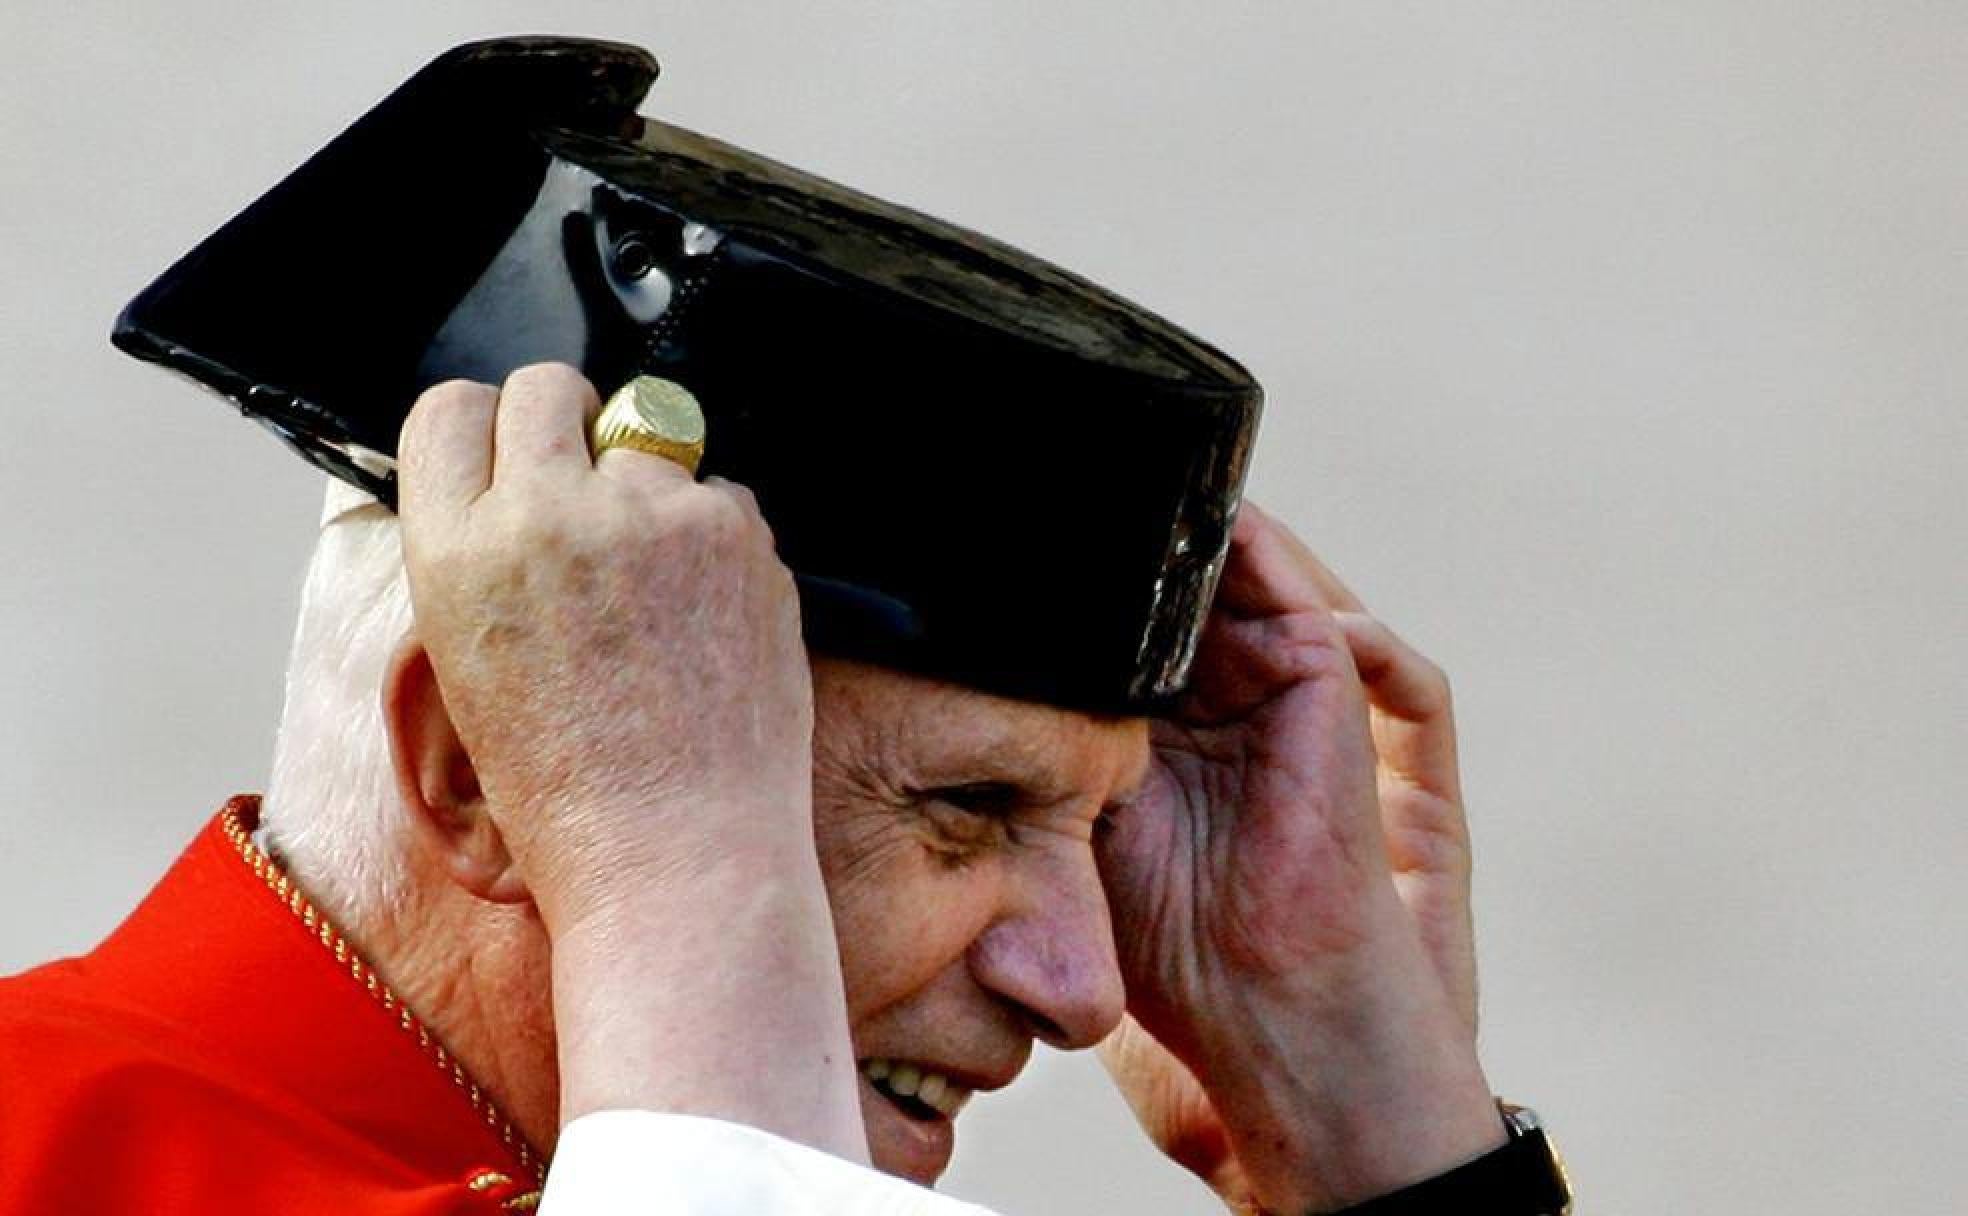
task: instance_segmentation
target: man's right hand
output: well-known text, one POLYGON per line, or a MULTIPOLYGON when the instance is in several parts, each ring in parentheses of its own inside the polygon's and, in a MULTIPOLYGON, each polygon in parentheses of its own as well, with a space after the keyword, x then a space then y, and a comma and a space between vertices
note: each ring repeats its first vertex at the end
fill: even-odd
POLYGON ((417 629, 502 833, 552 930, 570 927, 596 912, 594 901, 628 896, 643 881, 666 882, 721 865, 739 843, 782 835, 810 847, 812 693, 794 586, 748 490, 724 481, 698 482, 673 462, 619 449, 591 459, 585 435, 599 404, 592 386, 570 367, 544 364, 517 371, 500 391, 467 381, 439 385, 419 400, 403 428, 401 519, 417 629))
POLYGON ((400 515, 416 631, 496 828, 552 939, 563 1122, 591 1110, 628 1106, 735 1118, 855 1159, 866 1159, 838 959, 813 841, 811 810, 812 694, 793 581, 748 490, 714 478, 699 484, 678 465, 644 453, 613 449, 591 459, 586 433, 599 404, 592 386, 571 367, 542 364, 513 373, 502 388, 457 381, 428 390, 407 417, 400 442, 400 515))

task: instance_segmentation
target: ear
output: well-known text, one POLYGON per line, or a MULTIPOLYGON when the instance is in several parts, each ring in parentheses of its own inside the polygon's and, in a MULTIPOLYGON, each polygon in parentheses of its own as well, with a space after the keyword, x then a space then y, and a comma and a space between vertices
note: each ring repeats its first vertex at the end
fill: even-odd
POLYGON ((382 707, 398 789, 420 845, 452 880, 478 898, 502 904, 530 900, 530 892, 516 870, 499 831, 488 812, 475 768, 454 726, 427 652, 412 632, 405 635, 390 657, 382 694, 382 707))

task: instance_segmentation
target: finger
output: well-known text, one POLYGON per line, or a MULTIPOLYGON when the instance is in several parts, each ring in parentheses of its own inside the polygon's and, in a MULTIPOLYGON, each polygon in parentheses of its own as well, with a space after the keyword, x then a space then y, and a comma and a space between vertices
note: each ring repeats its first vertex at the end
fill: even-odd
POLYGON ((1396 886, 1420 929, 1425 946, 1462 1020, 1474 1034, 1477 1013, 1473 936, 1469 907, 1470 835, 1460 785, 1451 693, 1446 675, 1385 625, 1361 614, 1335 614, 1349 645, 1369 700, 1384 837, 1396 886))
POLYGON ((488 385, 459 380, 433 386, 420 396, 405 419, 398 442, 399 506, 405 520, 460 511, 482 494, 490 483, 493 461, 493 422, 498 392, 488 385))
MULTIPOLYGON (((1343 686, 1357 683, 1356 667, 1346 641, 1332 614, 1314 609, 1244 620, 1217 614, 1207 623, 1197 649, 1189 689, 1181 717, 1195 724, 1215 724, 1243 719, 1262 705, 1310 678, 1333 681, 1343 686)), ((1354 692, 1364 705, 1364 695, 1354 692)))
POLYGON ((748 486, 717 475, 705 477, 702 484, 718 490, 734 499, 749 517, 763 519, 755 494, 748 486))
POLYGON ((1280 538, 1281 529, 1272 520, 1246 506, 1239 514, 1232 531, 1231 544, 1215 602, 1217 610, 1246 619, 1306 610, 1330 610, 1330 605, 1316 581, 1312 580, 1280 538))
POLYGON ((1328 603, 1335 611, 1360 612, 1366 611, 1362 601, 1302 540, 1280 521, 1252 503, 1245 503, 1245 508, 1252 511, 1272 526, 1282 547, 1320 588, 1328 603))
POLYGON ((1242 504, 1233 530, 1230 552, 1218 592, 1216 605, 1231 615, 1250 619, 1312 609, 1360 611, 1360 601, 1289 529, 1249 501, 1242 504))
POLYGON ((570 365, 555 363, 529 365, 509 375, 500 391, 495 424, 494 481, 522 483, 553 480, 590 471, 594 466, 588 443, 589 426, 601 407, 593 385, 570 365))
POLYGON ((693 475, 680 464, 664 456, 624 446, 606 448, 595 457, 594 469, 602 475, 623 480, 656 492, 669 492, 696 483, 693 475))
POLYGON ((1375 746, 1380 763, 1399 778, 1448 800, 1460 802, 1459 774, 1451 690, 1445 673, 1381 622, 1364 614, 1343 612, 1334 616, 1350 648, 1370 705, 1375 746))

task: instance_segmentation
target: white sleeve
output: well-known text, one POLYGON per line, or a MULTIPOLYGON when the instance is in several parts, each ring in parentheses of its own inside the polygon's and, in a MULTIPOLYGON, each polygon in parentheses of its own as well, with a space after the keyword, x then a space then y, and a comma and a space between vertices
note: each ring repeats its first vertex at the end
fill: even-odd
POLYGON ((539 1208, 540 1216, 981 1216, 993 1216, 984 1209, 752 1127, 709 1118, 658 1112, 622 1110, 591 1113, 570 1122, 561 1133, 539 1208))

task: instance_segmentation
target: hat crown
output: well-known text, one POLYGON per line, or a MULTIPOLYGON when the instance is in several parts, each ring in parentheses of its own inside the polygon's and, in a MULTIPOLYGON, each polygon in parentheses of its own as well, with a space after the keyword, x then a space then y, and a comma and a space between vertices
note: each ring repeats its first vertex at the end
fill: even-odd
POLYGON ((395 437, 419 391, 457 376, 496 383, 517 366, 553 358, 579 366, 604 394, 643 372, 674 380, 700 400, 709 426, 702 469, 751 486, 800 585, 808 640, 817 647, 1058 704, 1135 710, 1180 691, 1214 590, 1260 409, 1259 387, 1237 363, 1179 327, 1073 274, 981 235, 634 112, 657 67, 639 48, 569 39, 514 39, 461 47, 440 57, 161 276, 125 309, 112 336, 119 346, 218 388, 314 464, 393 503, 395 437))

